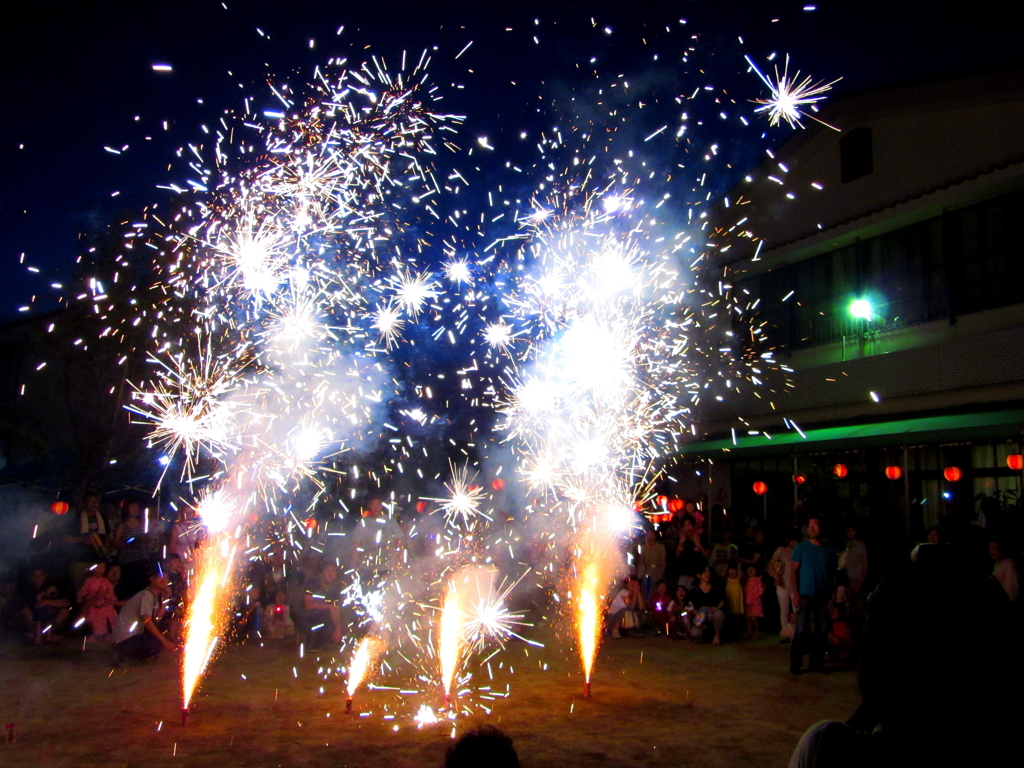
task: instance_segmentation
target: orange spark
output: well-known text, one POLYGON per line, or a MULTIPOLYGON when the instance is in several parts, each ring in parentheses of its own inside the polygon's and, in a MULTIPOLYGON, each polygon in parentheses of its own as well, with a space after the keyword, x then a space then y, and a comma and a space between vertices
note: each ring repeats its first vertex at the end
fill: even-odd
POLYGON ((227 621, 231 582, 238 548, 236 540, 227 532, 212 533, 198 552, 195 586, 185 625, 185 639, 182 663, 182 680, 183 708, 187 709, 200 679, 215 651, 227 621))
POLYGON ((581 660, 585 677, 585 682, 589 684, 594 662, 600 642, 602 630, 601 606, 602 602, 601 587, 601 571, 598 561, 592 559, 583 565, 575 592, 576 598, 576 624, 581 660))
POLYGON ((368 635, 362 639, 353 656, 349 669, 347 688, 347 694, 350 700, 358 687, 367 676, 374 661, 384 648, 383 642, 379 639, 368 635))
POLYGON ((465 616, 457 581, 453 578, 449 583, 445 596, 440 620, 438 644, 438 653, 441 665, 441 672, 446 701, 450 699, 452 686, 462 651, 463 639, 463 627, 465 616))

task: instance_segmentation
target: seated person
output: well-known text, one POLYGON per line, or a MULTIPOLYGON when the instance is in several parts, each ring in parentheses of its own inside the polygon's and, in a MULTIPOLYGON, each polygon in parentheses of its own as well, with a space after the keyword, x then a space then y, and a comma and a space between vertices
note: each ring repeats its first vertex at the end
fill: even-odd
POLYGON ((283 589, 274 592, 272 601, 263 610, 264 614, 262 625, 262 629, 265 636, 272 640, 280 640, 293 636, 295 632, 294 623, 291 617, 290 608, 285 600, 286 594, 283 589))
POLYGON ((168 597, 165 601, 163 614, 156 624, 161 632, 165 633, 172 642, 178 642, 181 634, 181 618, 184 613, 184 605, 187 582, 187 570, 181 556, 171 553, 161 566, 168 583, 168 597))
POLYGON ((120 612, 111 634, 110 639, 115 649, 117 662, 132 658, 140 660, 158 655, 164 649, 171 651, 176 650, 176 646, 167 639, 155 624, 162 616, 164 608, 163 601, 170 596, 166 577, 158 573, 149 575, 149 586, 137 593, 125 603, 120 612))
POLYGON ((685 638, 686 636, 683 618, 686 612, 687 598, 687 591, 685 587, 679 586, 676 590, 676 594, 670 602, 668 608, 668 633, 669 637, 685 638))
POLYGON ((342 586, 337 566, 330 562, 321 568, 318 575, 308 581, 303 597, 302 612, 300 627, 307 634, 307 647, 314 648, 322 646, 329 639, 332 644, 341 643, 342 631, 339 610, 339 604, 342 586))
POLYGON ((827 648, 826 655, 829 660, 833 661, 846 662, 850 656, 854 646, 854 640, 853 633, 845 618, 845 611, 842 606, 837 604, 830 610, 830 627, 827 637, 827 648))
POLYGON ((689 601, 687 610, 683 617, 683 622, 687 632, 691 638, 700 639, 710 630, 714 630, 713 645, 721 644, 721 635, 726 619, 725 608, 725 596, 723 590, 714 584, 711 568, 705 567, 698 576, 699 582, 688 594, 689 601))
POLYGON ((640 623, 640 612, 644 610, 644 603, 639 583, 634 577, 627 577, 622 588, 611 602, 607 612, 605 625, 606 631, 612 638, 618 638, 622 636, 622 631, 638 627, 640 623))
POLYGON ((32 640, 35 645, 40 645, 44 642, 57 642, 54 632, 62 627, 67 621, 70 610, 70 601, 62 596, 55 582, 50 579, 46 570, 41 567, 32 571, 29 578, 28 609, 31 613, 32 640))
POLYGON ((122 604, 115 596, 113 586, 106 577, 106 563, 101 561, 92 565, 84 582, 77 595, 77 600, 82 610, 82 616, 87 624, 92 636, 98 639, 107 638, 117 620, 117 611, 115 607, 122 604))
POLYGON ((648 606, 652 614, 653 624, 657 633, 664 633, 667 637, 669 634, 670 615, 669 607, 672 601, 672 597, 668 591, 666 582, 662 580, 658 581, 648 603, 648 606))

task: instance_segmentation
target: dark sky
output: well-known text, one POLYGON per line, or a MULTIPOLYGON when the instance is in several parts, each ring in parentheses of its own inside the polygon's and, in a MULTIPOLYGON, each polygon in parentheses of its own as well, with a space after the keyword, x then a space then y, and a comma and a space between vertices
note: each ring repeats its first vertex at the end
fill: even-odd
MULTIPOLYGON (((355 61, 373 52, 395 60, 401 51, 437 47, 432 79, 445 89, 447 109, 466 114, 468 135, 490 135, 502 149, 494 158, 518 160, 511 136, 554 121, 552 109, 537 113, 537 106, 577 90, 582 81, 576 64, 597 56, 603 73, 643 78, 651 50, 659 50, 665 59, 682 52, 690 34, 700 35, 695 62, 721 68, 754 98, 761 92, 743 73, 742 54, 791 53, 796 66, 822 80, 843 76, 838 92, 1023 64, 1019 11, 1011 18, 989 1, 957 4, 863 0, 779 2, 621 0, 615 3, 529 0, 512 4, 447 2, 384 3, 182 0, 165 4, 130 0, 22 3, 0 28, 5 119, 0 124, 0 261, 5 277, 0 293, 0 319, 10 318, 36 294, 39 308, 48 307, 49 284, 66 278, 78 249, 78 234, 98 231, 122 213, 163 198, 156 185, 183 179, 182 173, 167 169, 179 145, 203 139, 198 126, 238 103, 243 93, 260 93, 265 73, 307 72, 330 56, 347 55, 355 61), (171 63, 172 73, 153 72, 153 63, 171 63), (471 39, 474 45, 456 62, 453 57, 471 39), (688 21, 684 35, 677 24, 680 17, 688 21), (129 147, 119 156, 104 149, 129 147)), ((789 129, 777 129, 767 141, 784 141, 789 129)))

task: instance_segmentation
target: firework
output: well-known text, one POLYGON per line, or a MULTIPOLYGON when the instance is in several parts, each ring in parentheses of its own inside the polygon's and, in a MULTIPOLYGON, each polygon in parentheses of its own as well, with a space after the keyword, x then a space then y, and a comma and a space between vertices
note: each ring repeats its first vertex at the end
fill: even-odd
POLYGON ((187 711, 200 680, 217 648, 226 623, 232 586, 231 581, 238 552, 238 543, 228 532, 212 533, 198 553, 195 585, 185 622, 185 636, 182 660, 182 709, 187 711))
POLYGON ((463 638, 467 648, 473 652, 480 652, 492 642, 503 648, 508 638, 516 638, 535 645, 539 644, 521 637, 516 631, 518 627, 529 626, 524 620, 524 614, 510 611, 507 606, 508 597, 526 574, 506 586, 506 581, 496 584, 499 574, 497 567, 469 566, 460 570, 458 574, 464 608, 463 638))
POLYGON ((368 675, 375 659, 383 650, 383 643, 377 638, 368 635, 361 640, 354 654, 350 665, 347 686, 346 713, 351 713, 353 697, 358 687, 368 675))
POLYGON ((801 80, 799 70, 791 77, 788 72, 789 58, 787 53, 782 73, 775 67, 773 80, 765 76, 749 57, 745 57, 750 66, 770 90, 772 96, 767 99, 756 99, 755 103, 762 105, 754 111, 767 113, 771 126, 777 126, 783 120, 793 127, 803 127, 801 117, 808 117, 834 130, 840 130, 809 114, 803 109, 824 100, 824 96, 839 79, 826 83, 820 81, 814 84, 810 75, 801 80))
POLYGON ((452 696, 452 688, 464 648, 463 638, 465 618, 463 602, 459 581, 453 578, 449 582, 443 601, 438 629, 438 656, 446 706, 450 704, 452 696))
POLYGON ((439 502, 439 509, 443 512, 450 524, 454 525, 460 522, 468 523, 481 514, 480 505, 484 497, 484 491, 482 487, 474 483, 478 473, 471 474, 467 463, 460 467, 451 466, 451 479, 444 484, 450 495, 444 498, 436 498, 424 497, 425 500, 439 502))

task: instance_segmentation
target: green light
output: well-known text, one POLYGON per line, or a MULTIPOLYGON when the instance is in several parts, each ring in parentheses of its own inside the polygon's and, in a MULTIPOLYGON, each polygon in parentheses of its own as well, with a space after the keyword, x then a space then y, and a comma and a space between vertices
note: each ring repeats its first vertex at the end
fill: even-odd
POLYGON ((849 314, 855 318, 867 320, 872 318, 873 310, 871 303, 866 299, 861 298, 853 301, 849 307, 849 314))

